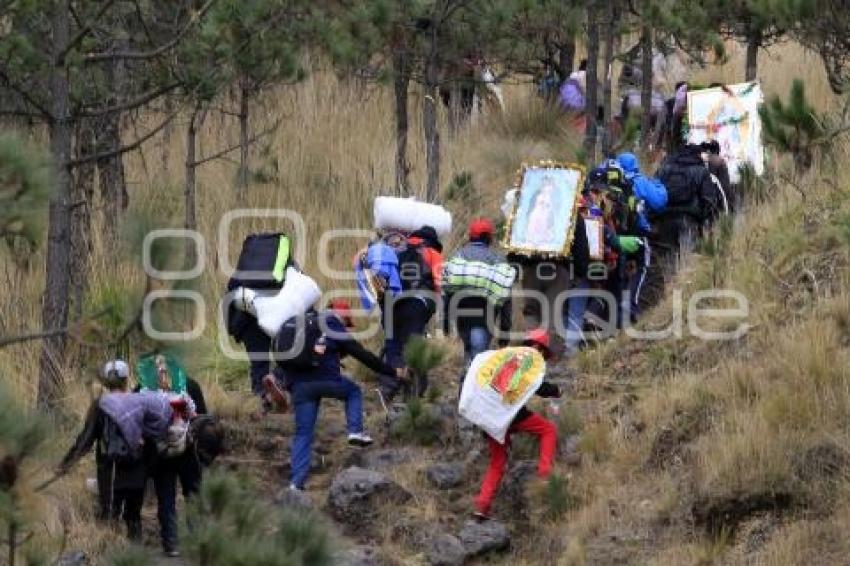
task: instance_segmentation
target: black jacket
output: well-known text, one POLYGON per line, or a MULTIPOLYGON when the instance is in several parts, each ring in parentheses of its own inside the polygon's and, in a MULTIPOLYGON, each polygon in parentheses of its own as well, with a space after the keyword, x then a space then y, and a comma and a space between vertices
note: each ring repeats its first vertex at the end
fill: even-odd
MULTIPOLYGON (((561 390, 557 385, 544 381, 535 393, 538 396, 545 398, 557 398, 561 396, 561 390)), ((529 417, 533 413, 529 410, 524 405, 519 411, 512 421, 511 426, 519 423, 529 417)))
POLYGON ((720 209, 720 198, 709 171, 702 159, 698 150, 689 145, 678 152, 668 157, 659 171, 659 177, 667 189, 668 193, 668 206, 663 215, 676 215, 687 214, 692 216, 701 224, 709 223, 717 214, 720 209))
MULTIPOLYGON (((98 467, 111 465, 104 459, 102 443, 107 415, 99 408, 99 400, 95 399, 89 409, 82 429, 72 446, 62 460, 60 466, 60 470, 68 470, 95 447, 95 459, 98 467)), ((143 489, 145 484, 146 470, 149 463, 144 457, 131 463, 116 464, 112 489, 143 489)))

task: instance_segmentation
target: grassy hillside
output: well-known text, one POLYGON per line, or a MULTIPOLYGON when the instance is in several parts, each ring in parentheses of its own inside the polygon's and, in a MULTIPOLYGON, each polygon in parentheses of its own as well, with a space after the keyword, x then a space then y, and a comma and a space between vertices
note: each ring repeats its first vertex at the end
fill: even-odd
MULTIPOLYGON (((531 516, 538 528, 530 532, 518 522, 511 561, 521 563, 774 563, 840 562, 849 550, 843 534, 850 523, 850 502, 847 498, 850 334, 850 298, 846 293, 850 216, 846 175, 822 170, 830 183, 815 177, 804 180, 802 193, 777 179, 760 188, 769 198, 748 208, 733 226, 689 260, 671 286, 683 290, 685 306, 693 292, 713 286, 737 290, 749 299, 749 333, 739 341, 707 342, 689 337, 644 343, 620 338, 580 357, 576 389, 562 415, 561 432, 578 433, 579 462, 559 462, 557 473, 565 482, 552 493, 537 494, 531 516), (568 514, 558 519, 546 518, 547 501, 562 501, 568 514)), ((387 193, 393 179, 394 148, 391 95, 386 89, 315 72, 305 82, 267 96, 253 118, 256 130, 282 117, 281 127, 253 155, 259 178, 243 196, 233 192, 234 163, 218 160, 201 168, 198 187, 199 227, 207 240, 207 270, 195 285, 207 299, 207 326, 202 337, 186 347, 192 373, 204 383, 215 410, 242 425, 256 406, 247 391, 247 366, 224 357, 218 349, 215 303, 225 282, 216 250, 221 214, 235 208, 289 208, 302 214, 310 232, 306 268, 325 289, 350 287, 350 282, 330 280, 316 270, 315 257, 320 233, 331 228, 370 228, 372 197, 387 193)), ((507 87, 508 113, 472 125, 453 138, 445 134, 443 185, 460 233, 470 216, 496 215, 501 196, 522 161, 573 157, 580 138, 539 103, 528 84, 507 87), (471 184, 453 184, 456 175, 471 173, 471 184)), ((75 335, 73 361, 67 372, 67 420, 58 424, 66 431, 78 424, 87 406, 95 364, 119 352, 133 359, 147 343, 136 338, 128 345, 108 345, 132 314, 146 286, 138 260, 140 238, 127 236, 128 250, 118 253, 106 238, 97 206, 86 313, 113 304, 123 315, 90 322, 75 335)), ((182 225, 182 172, 185 123, 177 122, 172 133, 126 160, 132 203, 124 228, 182 225)), ((67 533, 67 546, 101 554, 114 536, 92 526, 92 515, 83 479, 92 475, 93 464, 85 463, 74 474, 33 499, 52 536, 67 533)), ((0 295, 0 331, 10 335, 39 327, 44 257, 38 252, 27 269, 0 255, 0 277, 11 293, 0 295)), ((418 495, 404 516, 416 521, 458 521, 468 510, 477 474, 453 495, 431 491, 421 479, 422 468, 454 447, 422 448, 422 458, 391 470, 392 477, 418 495)), ((785 93, 791 76, 805 76, 808 91, 822 108, 832 100, 819 67, 798 50, 780 49, 762 59, 767 92, 785 93)), ((19 398, 30 403, 36 395, 37 343, 0 349, 0 373, 19 398)), ((236 139, 235 125, 213 113, 203 128, 202 154, 210 154, 236 139)), ((419 553, 390 527, 397 517, 389 510, 379 539, 393 560, 409 564, 419 553)), ((424 165, 417 94, 412 97, 411 159, 414 187, 424 183, 424 165)), ((235 224, 227 245, 232 263, 244 234, 276 225, 268 220, 235 224)), ((738 53, 726 68, 698 71, 697 81, 731 80, 742 75, 738 53)), ((458 358, 455 354, 437 378, 446 404, 451 396, 458 358)), ((346 242, 330 250, 333 268, 347 268, 358 242, 346 242)), ((646 326, 663 327, 673 317, 673 301, 665 301, 647 316, 646 326)), ((31 478, 42 479, 71 437, 53 442, 51 460, 39 463, 31 478)), ((330 439, 326 475, 341 466, 347 456, 330 439)), ((342 417, 335 408, 323 415, 323 433, 330 438, 342 417)), ((319 474, 312 496, 321 498, 329 476, 319 474)), ((380 431, 382 416, 370 403, 370 426, 380 431)), ((707 317, 702 327, 727 328, 731 322, 707 317)), ((252 455, 254 439, 246 439, 242 456, 252 455)), ((283 458, 276 452, 257 456, 273 463, 283 458)), ((274 470, 263 468, 261 480, 275 481, 274 470)), ((288 416, 279 422, 284 438, 290 425, 288 416)), ((534 454, 526 445, 517 456, 534 454)))

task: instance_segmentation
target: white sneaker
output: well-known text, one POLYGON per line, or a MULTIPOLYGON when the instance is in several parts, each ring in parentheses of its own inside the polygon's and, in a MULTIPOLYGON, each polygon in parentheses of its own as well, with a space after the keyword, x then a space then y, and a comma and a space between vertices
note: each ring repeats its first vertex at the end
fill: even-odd
POLYGON ((361 432, 359 433, 352 433, 348 435, 348 444, 353 446, 364 447, 373 444, 373 439, 365 433, 361 432))

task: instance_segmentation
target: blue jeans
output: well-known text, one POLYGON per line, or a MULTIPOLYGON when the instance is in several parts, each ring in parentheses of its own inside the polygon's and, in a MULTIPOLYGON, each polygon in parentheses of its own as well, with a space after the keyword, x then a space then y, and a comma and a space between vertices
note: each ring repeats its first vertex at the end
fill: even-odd
POLYGON ((570 356, 575 355, 579 350, 583 337, 583 326, 584 316, 587 309, 588 297, 586 292, 590 287, 588 279, 579 279, 571 290, 580 293, 569 297, 566 302, 566 311, 563 315, 564 327, 566 331, 566 336, 564 336, 565 348, 565 355, 570 356))
POLYGON ((292 384, 292 397, 294 406, 295 428, 291 452, 291 483, 302 490, 309 473, 314 432, 322 397, 343 400, 345 404, 347 430, 349 434, 363 432, 362 411, 362 393, 359 386, 343 375, 324 379, 297 381, 292 384))
POLYGON ((485 351, 489 348, 492 336, 486 327, 473 326, 473 327, 458 330, 464 349, 464 361, 467 369, 474 358, 479 354, 485 351))

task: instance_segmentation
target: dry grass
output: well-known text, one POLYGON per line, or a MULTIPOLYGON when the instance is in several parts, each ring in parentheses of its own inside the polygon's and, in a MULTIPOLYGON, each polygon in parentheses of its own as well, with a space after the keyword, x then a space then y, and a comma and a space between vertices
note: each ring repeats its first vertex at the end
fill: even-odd
MULTIPOLYGON (((794 468, 794 458, 831 443, 844 455, 848 446, 843 424, 848 418, 850 300, 840 290, 845 287, 847 254, 845 198, 836 207, 826 187, 814 183, 804 205, 797 192, 781 185, 767 206, 749 210, 731 241, 727 261, 718 268, 709 258, 696 257, 677 278, 687 295, 717 277, 750 298, 752 333, 730 352, 720 346, 667 341, 652 345, 652 354, 638 348, 623 359, 624 340, 602 345, 579 360, 583 378, 576 393, 582 417, 584 464, 579 471, 560 469, 581 506, 560 523, 545 524, 539 544, 520 544, 511 561, 537 563, 546 549, 556 549, 564 564, 598 563, 619 555, 662 563, 706 563, 720 558, 733 541, 705 539, 690 528, 690 506, 696 498, 719 501, 736 494, 788 490, 824 516, 798 521, 791 516, 756 554, 760 564, 792 564, 846 557, 845 531, 850 519, 846 496, 824 505, 825 490, 845 493, 844 479, 824 481, 823 471, 794 468), (647 467, 656 440, 665 428, 679 433, 674 467, 647 467), (614 543, 598 544, 614 532, 614 543)), ((223 213, 234 208, 284 208, 299 211, 309 229, 306 267, 325 290, 350 287, 350 281, 335 281, 316 271, 318 235, 330 228, 370 228, 372 197, 392 191, 394 155, 391 96, 386 88, 337 79, 330 73, 316 72, 303 83, 269 94, 254 112, 253 125, 258 130, 282 117, 281 126, 253 156, 253 164, 264 176, 241 196, 234 192, 235 165, 227 161, 211 162, 198 171, 198 228, 207 240, 208 267, 197 286, 207 299, 208 325, 201 340, 189 345, 191 370, 204 383, 212 408, 231 419, 244 420, 255 408, 247 394, 246 368, 219 353, 214 304, 225 282, 216 250, 218 225, 223 213)), ((546 111, 527 85, 507 87, 508 114, 477 123, 454 138, 444 135, 443 187, 461 172, 472 172, 474 190, 450 201, 458 229, 446 247, 451 250, 467 219, 480 214, 497 215, 502 194, 521 163, 546 158, 572 160, 581 139, 546 111)), ((132 202, 129 217, 153 217, 159 226, 181 226, 185 118, 169 134, 126 160, 132 202)), ((112 534, 91 527, 92 513, 82 481, 94 468, 86 462, 73 475, 51 488, 37 509, 51 536, 67 528, 68 546, 100 555, 112 534)), ((30 271, 20 270, 0 251, 0 281, 13 292, 0 295, 0 331, 11 334, 39 327, 44 255, 35 253, 30 271)), ((137 255, 113 255, 96 202, 89 310, 112 291, 141 294, 144 282, 137 255)), ((785 94, 793 78, 802 77, 819 108, 833 103, 820 63, 797 47, 781 46, 761 55, 760 64, 767 94, 785 94)), ((71 422, 79 423, 90 397, 88 386, 95 364, 118 352, 100 342, 82 346, 67 371, 66 405, 71 422)), ((39 347, 30 343, 0 350, 0 374, 24 403, 34 401, 39 347)), ((439 520, 441 495, 428 490, 418 469, 400 468, 397 480, 417 492, 416 519, 439 520)), ((237 139, 234 123, 212 112, 201 133, 201 154, 209 154, 237 139)), ((410 151, 413 186, 424 185, 423 143, 419 120, 419 93, 412 94, 410 151)), ((743 75, 743 53, 736 48, 728 65, 696 72, 696 82, 737 82, 743 75)), ((262 229, 288 228, 270 220, 238 222, 225 246, 233 263, 243 235, 262 229)), ((330 249, 332 267, 346 269, 358 244, 350 240, 330 249)), ((34 478, 43 477, 71 437, 58 440, 34 478)), ((672 313, 668 302, 649 316, 649 324, 668 322, 672 313)), ((392 543, 386 531, 387 553, 403 562, 410 554, 392 543)), ((370 425, 380 427, 381 414, 372 414, 370 425)), ((454 389, 446 370, 445 391, 454 389)))

